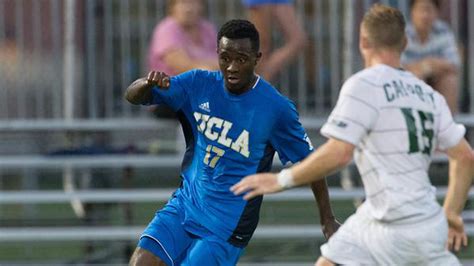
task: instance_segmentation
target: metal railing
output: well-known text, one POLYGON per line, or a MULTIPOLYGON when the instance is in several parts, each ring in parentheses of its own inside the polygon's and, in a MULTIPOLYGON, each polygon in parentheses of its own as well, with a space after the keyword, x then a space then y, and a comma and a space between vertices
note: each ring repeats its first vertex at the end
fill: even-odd
MULTIPOLYGON (((138 190, 99 190, 77 191, 73 193, 66 194, 62 192, 44 191, 5 192, 0 195, 0 204, 22 203, 27 204, 58 203, 68 202, 72 199, 78 199, 85 203, 95 203, 106 202, 111 203, 134 202, 152 202, 168 200, 173 191, 168 189, 152 190, 142 189, 138 190)), ((145 227, 141 226, 109 226, 83 227, 78 226, 74 227, 61 227, 57 228, 27 227, 0 228, 0 242, 45 241, 73 241, 96 240, 104 241, 121 240, 136 240, 145 227)), ((260 225, 255 232, 254 239, 310 238, 319 238, 323 237, 320 226, 316 225, 260 225)), ((278 202, 285 201, 313 201, 314 197, 310 189, 299 188, 272 195, 265 196, 265 202, 274 201, 278 202)), ((334 188, 330 190, 331 200, 350 200, 356 198, 364 198, 364 189, 360 188, 349 191, 334 188)), ((436 192, 436 197, 442 199, 447 191, 447 187, 439 187, 436 192)), ((466 223, 466 233, 470 236, 474 236, 474 224, 466 223)), ((469 198, 474 198, 474 189, 469 192, 469 198)))
MULTIPOLYGON (((26 204, 68 203, 71 199, 76 198, 85 203, 111 203, 134 202, 165 202, 170 198, 175 189, 89 189, 85 190, 78 190, 72 193, 64 193, 64 191, 55 190, 43 191, 39 190, 31 191, 4 191, 0 196, 0 204, 13 204, 17 203, 26 204)), ((311 190, 304 188, 298 188, 276 194, 265 195, 265 202, 298 201, 310 201, 315 200, 311 190)), ((330 188, 330 197, 334 200, 351 200, 357 198, 365 198, 365 193, 363 189, 359 187, 352 190, 347 190, 339 188, 330 188)), ((443 199, 447 192, 447 187, 438 187, 436 191, 436 198, 443 199)), ((469 198, 474 198, 474 190, 469 191, 469 198)))

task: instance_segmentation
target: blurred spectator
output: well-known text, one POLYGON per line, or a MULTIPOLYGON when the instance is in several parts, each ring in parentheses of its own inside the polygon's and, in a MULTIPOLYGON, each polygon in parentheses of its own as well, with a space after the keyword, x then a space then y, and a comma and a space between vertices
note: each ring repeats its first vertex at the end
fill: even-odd
MULTIPOLYGON (((203 17, 204 5, 202 0, 168 0, 167 7, 168 11, 168 15, 155 27, 149 48, 148 63, 150 70, 158 70, 166 73, 171 76, 196 68, 212 70, 218 68, 217 55, 217 32, 215 26, 203 17)), ((158 118, 172 118, 176 116, 168 107, 162 106, 155 106, 151 108, 153 112, 158 118)))
POLYGON ((272 81, 275 77, 288 63, 294 59, 299 52, 303 51, 306 44, 306 35, 302 27, 297 18, 295 9, 292 0, 241 0, 248 11, 249 18, 255 25, 260 34, 262 58, 256 71, 267 80, 272 81), (272 28, 276 23, 284 36, 285 42, 283 46, 272 51, 272 28))
MULTIPOLYGON (((204 4, 203 0, 168 0, 167 5, 167 16, 155 27, 149 48, 148 61, 149 70, 156 70, 164 72, 171 76, 196 68, 212 70, 218 69, 217 52, 217 31, 214 25, 203 17, 204 9, 204 4)), ((162 105, 152 106, 151 109, 155 117, 163 119, 179 118, 169 107, 162 105)), ((151 144, 150 151, 154 153, 170 149, 169 145, 165 145, 162 141, 156 140, 151 144)), ((180 150, 185 147, 183 133, 176 134, 176 146, 171 150, 180 150)))
POLYGON ((50 84, 57 84, 58 80, 57 75, 59 68, 53 58, 43 51, 39 52, 25 48, 23 43, 18 43, 15 34, 13 30, 7 29, 5 37, 0 40, 0 119, 20 119, 43 118, 50 118, 54 115, 60 114, 53 114, 54 110, 53 103, 54 87, 50 84))
POLYGON ((440 10, 440 0, 410 0, 411 20, 406 29, 408 41, 408 45, 402 56, 402 62, 405 68, 409 70, 432 86, 436 90, 440 92, 446 99, 452 113, 458 112, 458 93, 460 66, 461 62, 456 40, 454 34, 447 24, 438 18, 438 13, 440 10))
POLYGON ((204 6, 202 0, 168 0, 168 16, 161 21, 156 27, 154 31, 150 46, 148 62, 150 69, 164 72, 170 75, 175 75, 188 70, 196 68, 207 69, 217 69, 217 45, 215 41, 217 35, 215 27, 208 21, 202 17, 204 6))

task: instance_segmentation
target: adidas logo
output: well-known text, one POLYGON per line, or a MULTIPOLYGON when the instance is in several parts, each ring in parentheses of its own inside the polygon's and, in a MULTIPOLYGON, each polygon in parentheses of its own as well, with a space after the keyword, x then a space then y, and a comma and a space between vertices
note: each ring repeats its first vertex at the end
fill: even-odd
POLYGON ((205 103, 201 103, 199 106, 199 108, 205 111, 210 112, 209 102, 203 102, 205 103))

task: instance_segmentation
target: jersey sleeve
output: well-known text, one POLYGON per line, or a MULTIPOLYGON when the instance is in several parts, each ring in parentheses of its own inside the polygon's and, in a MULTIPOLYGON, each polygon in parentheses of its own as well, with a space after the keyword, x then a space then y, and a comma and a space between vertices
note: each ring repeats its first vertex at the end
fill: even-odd
POLYGON ((437 145, 437 149, 442 150, 442 151, 450 148, 458 144, 464 136, 466 131, 465 127, 463 125, 455 123, 453 119, 452 115, 444 97, 436 92, 438 100, 438 104, 440 112, 439 115, 440 119, 438 131, 437 145))
POLYGON ((282 163, 285 164, 289 161, 296 163, 303 159, 313 151, 313 147, 309 138, 299 120, 298 113, 295 106, 291 101, 287 100, 287 105, 283 107, 279 115, 277 124, 270 140, 272 146, 277 152, 282 163))
POLYGON ((323 126, 321 130, 321 134, 327 137, 335 138, 352 144, 357 146, 361 139, 367 135, 377 119, 379 112, 377 107, 372 99, 374 99, 377 88, 369 82, 355 78, 351 78, 345 83, 342 88, 336 105, 328 118, 327 122, 323 126))
POLYGON ((170 78, 170 86, 166 89, 161 88, 157 86, 153 87, 152 92, 152 101, 148 104, 162 104, 166 105, 170 107, 175 111, 180 110, 185 102, 189 99, 192 90, 198 86, 198 79, 196 70, 192 70, 170 78))

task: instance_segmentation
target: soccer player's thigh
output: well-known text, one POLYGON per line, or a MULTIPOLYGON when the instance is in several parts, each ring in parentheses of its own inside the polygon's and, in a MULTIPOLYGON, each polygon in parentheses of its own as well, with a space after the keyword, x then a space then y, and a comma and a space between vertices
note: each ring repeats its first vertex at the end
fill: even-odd
POLYGON ((448 225, 445 217, 442 212, 439 216, 428 222, 425 222, 410 234, 411 235, 417 237, 412 241, 416 241, 417 249, 427 259, 425 265, 461 265, 457 257, 447 250, 446 245, 448 233, 448 225))
POLYGON ((191 244, 193 240, 190 235, 183 229, 181 208, 176 199, 172 199, 163 209, 156 213, 155 217, 149 224, 143 233, 138 244, 138 247, 148 251, 155 256, 159 258, 168 265, 176 265, 191 244))
POLYGON ((370 247, 371 254, 378 263, 389 265, 459 265, 458 261, 451 253, 446 250, 445 245, 447 238, 447 224, 441 211, 436 217, 413 224, 395 225, 376 222, 372 222, 370 230, 374 234, 368 234, 366 240, 366 245, 370 247))
POLYGON ((200 238, 196 239, 188 250, 188 252, 184 260, 181 265, 184 266, 196 266, 200 265, 213 266, 232 266, 236 265, 239 258, 243 250, 242 248, 235 247, 226 241, 218 239, 212 236, 205 238, 200 238))

